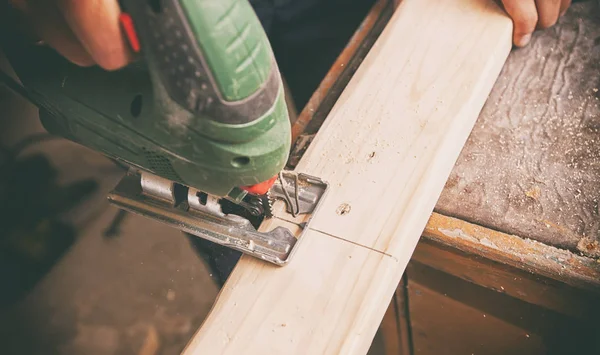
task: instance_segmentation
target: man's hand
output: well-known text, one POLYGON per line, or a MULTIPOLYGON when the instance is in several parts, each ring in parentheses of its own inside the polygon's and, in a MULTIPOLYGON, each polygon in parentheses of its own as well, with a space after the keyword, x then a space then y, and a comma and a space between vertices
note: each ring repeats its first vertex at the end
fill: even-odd
POLYGON ((26 29, 43 42, 52 47, 65 57, 74 63, 83 66, 98 65, 107 70, 116 70, 128 64, 132 59, 132 54, 122 34, 119 22, 120 9, 117 0, 8 0, 21 16, 20 23, 24 25, 26 29))
POLYGON ((571 4, 571 0, 501 0, 506 11, 512 19, 514 24, 513 41, 516 46, 522 47, 527 45, 531 38, 532 33, 538 28, 543 29, 553 26, 557 21, 559 17, 563 15, 571 4))

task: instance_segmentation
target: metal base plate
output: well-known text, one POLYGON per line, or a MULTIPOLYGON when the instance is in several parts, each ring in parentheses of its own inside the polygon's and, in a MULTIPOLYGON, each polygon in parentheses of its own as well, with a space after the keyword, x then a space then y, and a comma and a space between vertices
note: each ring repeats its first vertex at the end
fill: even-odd
MULTIPOLYGON (((194 203, 188 203, 188 192, 194 190, 154 176, 149 178, 144 172, 144 176, 136 172, 129 172, 107 197, 111 203, 125 210, 162 222, 180 230, 253 256, 277 265, 283 266, 288 263, 311 218, 309 218, 297 236, 285 227, 277 227, 268 232, 258 232, 247 219, 233 214, 224 214, 209 208, 193 208, 194 203), (162 185, 154 190, 159 193, 147 193, 142 187, 156 183, 162 185)), ((298 185, 281 187, 282 178, 272 189, 279 191, 287 190, 289 197, 296 201, 306 201, 305 196, 309 196, 310 206, 299 211, 311 215, 315 212, 329 185, 318 178, 293 172, 285 171, 285 180, 298 185)))

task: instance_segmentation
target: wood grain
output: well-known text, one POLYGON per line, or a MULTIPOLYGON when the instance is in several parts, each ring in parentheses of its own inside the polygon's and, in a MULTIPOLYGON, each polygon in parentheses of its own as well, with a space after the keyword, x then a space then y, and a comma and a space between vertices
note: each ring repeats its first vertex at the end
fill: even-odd
POLYGON ((310 230, 292 264, 280 269, 255 259, 243 258, 234 271, 223 288, 209 316, 200 330, 188 346, 186 353, 199 354, 277 354, 366 353, 397 285, 394 281, 398 263, 390 257, 310 230))
POLYGON ((330 181, 331 188, 310 228, 300 242, 299 249, 290 265, 281 268, 269 265, 249 257, 243 257, 226 283, 210 315, 186 349, 188 354, 366 354, 399 281, 457 157, 511 48, 512 23, 492 0, 404 0, 346 88, 296 169, 330 181))

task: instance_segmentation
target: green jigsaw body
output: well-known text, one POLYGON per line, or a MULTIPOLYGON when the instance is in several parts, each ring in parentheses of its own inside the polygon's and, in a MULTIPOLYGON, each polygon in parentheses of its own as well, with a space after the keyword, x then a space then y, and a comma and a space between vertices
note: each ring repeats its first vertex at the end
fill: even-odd
POLYGON ((270 179, 283 169, 289 154, 291 139, 291 129, 285 102, 282 82, 268 40, 256 15, 247 0, 162 0, 152 6, 146 1, 124 1, 125 11, 131 15, 140 40, 143 60, 112 73, 98 68, 84 68, 71 64, 48 48, 37 46, 23 46, 13 53, 11 63, 29 94, 40 107, 40 119, 47 130, 148 172, 218 196, 225 196, 235 187, 252 185, 270 179))

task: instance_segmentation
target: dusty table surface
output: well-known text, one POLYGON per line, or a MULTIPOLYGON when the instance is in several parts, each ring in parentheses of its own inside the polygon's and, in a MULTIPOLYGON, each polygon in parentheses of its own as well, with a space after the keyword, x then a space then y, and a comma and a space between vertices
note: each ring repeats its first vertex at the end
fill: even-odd
POLYGON ((600 256, 600 216, 598 210, 600 187, 600 6, 598 1, 587 1, 574 4, 556 27, 536 33, 529 47, 513 50, 448 181, 436 208, 438 212, 494 229, 594 257, 600 256))

